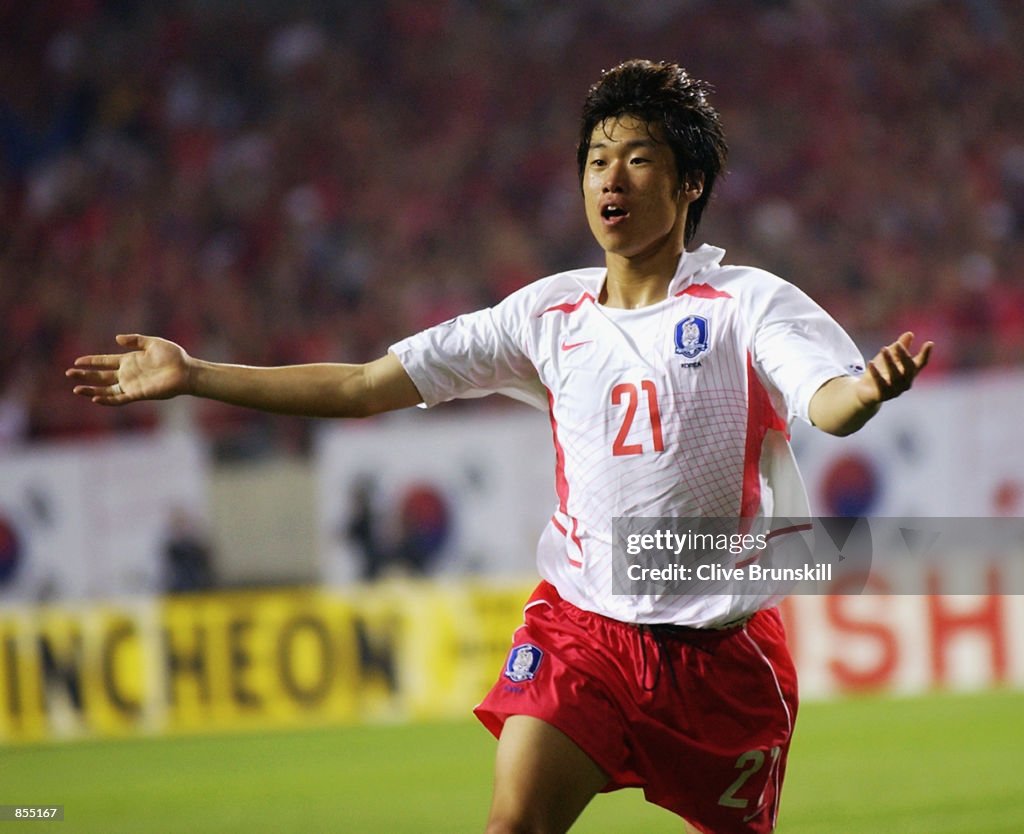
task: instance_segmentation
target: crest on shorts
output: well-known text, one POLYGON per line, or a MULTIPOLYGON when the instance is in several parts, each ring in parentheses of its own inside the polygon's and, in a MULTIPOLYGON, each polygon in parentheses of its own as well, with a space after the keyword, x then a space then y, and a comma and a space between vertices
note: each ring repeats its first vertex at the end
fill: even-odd
POLYGON ((532 680, 535 676, 543 658, 543 651, 533 644, 520 644, 511 649, 505 668, 504 675, 512 681, 517 683, 532 680))
POLYGON ((675 352, 689 359, 693 359, 709 349, 709 323, 707 319, 701 316, 691 315, 682 319, 676 324, 674 336, 675 344, 675 352))

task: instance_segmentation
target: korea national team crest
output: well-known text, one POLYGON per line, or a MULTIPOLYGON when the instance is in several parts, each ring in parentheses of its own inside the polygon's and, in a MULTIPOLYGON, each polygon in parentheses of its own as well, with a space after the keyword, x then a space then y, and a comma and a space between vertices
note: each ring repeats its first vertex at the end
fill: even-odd
POLYGON ((709 349, 709 321, 702 316, 690 315, 678 322, 675 327, 675 352, 689 359, 694 359, 709 349))
POLYGON ((543 658, 543 651, 533 644, 521 644, 513 647, 509 655, 504 673, 507 678, 517 683, 533 680, 535 676, 543 658))

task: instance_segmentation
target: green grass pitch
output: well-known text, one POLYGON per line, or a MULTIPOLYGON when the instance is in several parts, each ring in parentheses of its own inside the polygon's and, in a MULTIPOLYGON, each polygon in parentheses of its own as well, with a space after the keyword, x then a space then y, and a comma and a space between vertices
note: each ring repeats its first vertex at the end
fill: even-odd
MULTIPOLYGON (((351 832, 355 834, 456 834, 481 831, 489 799, 494 742, 480 726, 468 721, 444 724, 331 728, 307 731, 58 744, 0 749, 0 803, 64 804, 66 821, 11 824, 11 830, 145 834, 149 832, 351 832)), ((938 695, 901 699, 873 697, 804 705, 793 745, 778 834, 1005 834, 1024 832, 1024 692, 998 691, 979 695, 938 695)), ((678 834, 682 829, 674 816, 645 803, 639 790, 599 796, 578 821, 573 834, 678 834)))

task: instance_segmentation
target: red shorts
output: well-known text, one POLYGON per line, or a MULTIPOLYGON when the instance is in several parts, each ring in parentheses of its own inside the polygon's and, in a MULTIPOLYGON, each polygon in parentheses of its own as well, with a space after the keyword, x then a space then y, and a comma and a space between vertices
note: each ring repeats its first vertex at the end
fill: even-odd
POLYGON ((529 715, 543 720, 565 733, 610 776, 604 791, 641 786, 648 801, 667 808, 708 834, 760 834, 773 831, 798 702, 796 676, 777 609, 763 610, 742 625, 720 630, 665 626, 637 627, 582 610, 561 599, 554 587, 543 581, 527 604, 524 625, 517 630, 504 672, 474 713, 496 737, 509 715, 529 715))

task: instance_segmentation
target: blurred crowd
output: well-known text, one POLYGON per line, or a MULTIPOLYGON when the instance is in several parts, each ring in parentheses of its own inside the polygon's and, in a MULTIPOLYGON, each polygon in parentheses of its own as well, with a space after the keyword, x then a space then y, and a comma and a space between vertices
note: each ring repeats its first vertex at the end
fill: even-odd
POLYGON ((729 262, 764 266, 804 288, 850 330, 868 355, 907 328, 937 341, 936 372, 1024 364, 1024 5, 1013 0, 775 0, 575 0, 358 0, 311 2, 41 0, 0 5, 0 445, 143 428, 174 418, 200 426, 223 458, 306 448, 311 424, 192 401, 171 413, 146 405, 104 410, 72 396, 62 371, 77 354, 114 351, 114 333, 141 332, 168 336, 204 358, 255 364, 372 359, 403 335, 483 305, 553 270, 602 263, 583 218, 574 154, 581 98, 600 71, 632 56, 676 60, 714 85, 732 156, 697 238, 727 248, 729 262))

